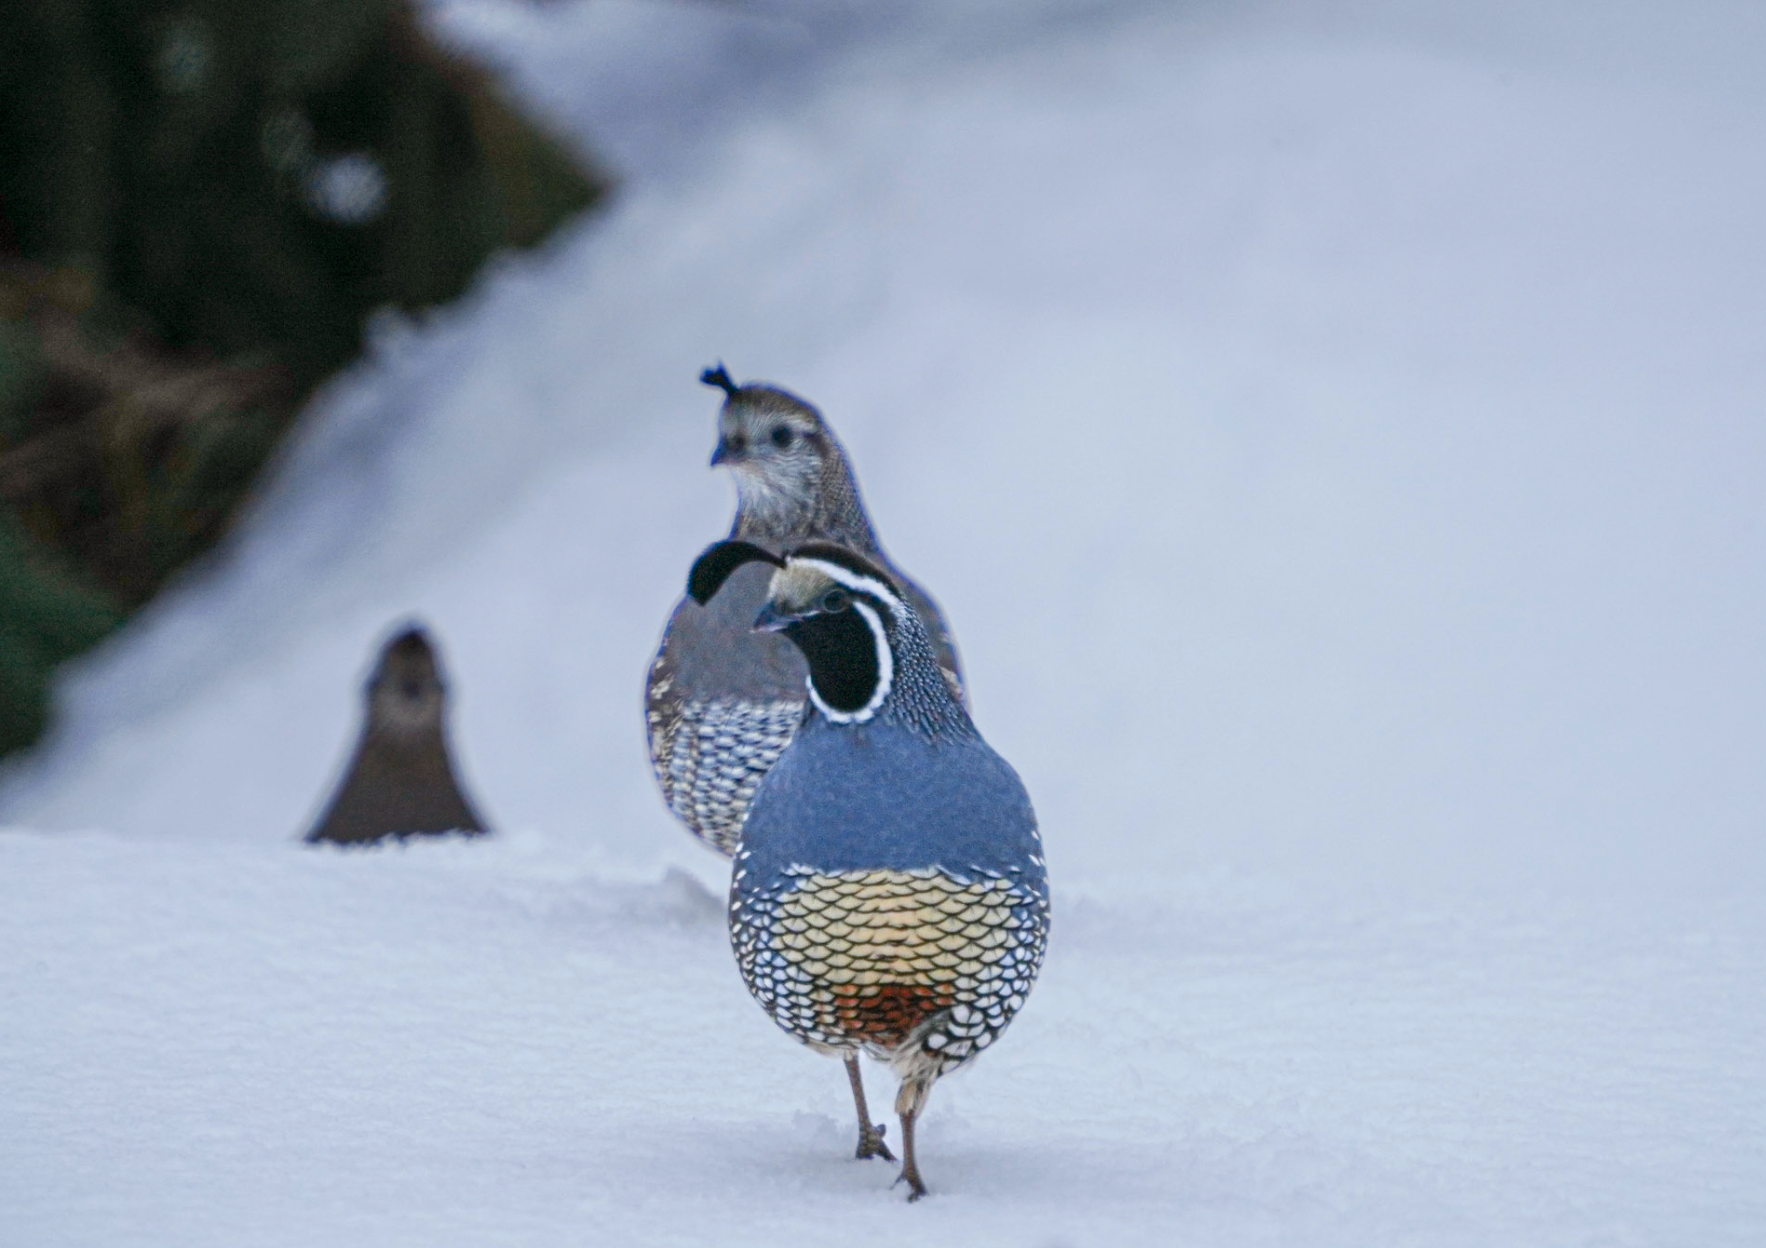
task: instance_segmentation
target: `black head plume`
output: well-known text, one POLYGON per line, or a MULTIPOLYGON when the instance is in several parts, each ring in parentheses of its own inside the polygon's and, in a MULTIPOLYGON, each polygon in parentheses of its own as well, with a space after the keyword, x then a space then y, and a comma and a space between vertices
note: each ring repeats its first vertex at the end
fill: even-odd
POLYGON ((696 560, 690 572, 688 582, 688 593, 701 607, 714 597, 725 581, 737 568, 750 562, 761 561, 776 567, 784 567, 784 560, 759 546, 741 540, 727 540, 712 545, 696 560))
POLYGON ((702 371, 700 378, 702 384, 722 389, 727 395, 733 397, 740 389, 730 376, 723 363, 719 361, 715 366, 702 371))

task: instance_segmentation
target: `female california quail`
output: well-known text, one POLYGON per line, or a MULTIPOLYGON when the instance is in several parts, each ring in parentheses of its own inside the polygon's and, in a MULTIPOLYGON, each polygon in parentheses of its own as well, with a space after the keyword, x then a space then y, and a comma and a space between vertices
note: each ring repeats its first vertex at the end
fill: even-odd
MULTIPOLYGON (((648 676, 646 718, 652 767, 669 808, 702 841, 725 856, 733 855, 751 794, 803 719, 806 668, 798 652, 780 637, 752 632, 749 626, 766 593, 765 569, 739 570, 717 600, 707 607, 683 598, 672 613, 648 676)), ((758 384, 737 387, 721 364, 705 371, 700 380, 725 391, 712 466, 727 466, 734 474, 739 501, 731 536, 776 552, 807 541, 824 540, 852 548, 885 570, 929 627, 936 658, 960 698, 962 685, 956 649, 935 603, 890 563, 877 542, 844 450, 815 408, 783 390, 758 384)))
POLYGON ((486 827, 462 790, 452 764, 446 731, 447 691, 433 645, 424 629, 409 625, 384 644, 364 691, 367 712, 361 735, 343 780, 305 840, 309 842, 367 843, 392 835, 451 832, 482 833, 486 827))
POLYGON ((815 1050, 846 1059, 860 1114, 859 1156, 888 1155, 864 1105, 855 1059, 860 1050, 889 1063, 902 1080, 896 1102, 910 1200, 925 1194, 914 1151, 914 1126, 935 1080, 990 1046, 1022 1006, 1041 966, 1049 925, 1049 896, 1039 831, 1028 796, 1013 769, 987 745, 942 676, 923 623, 884 568, 839 546, 811 542, 780 557, 747 542, 727 541, 709 548, 690 573, 689 594, 697 602, 712 602, 727 579, 751 563, 773 570, 755 628, 788 637, 807 660, 811 711, 755 792, 744 826, 732 884, 728 923, 739 968, 752 994, 783 1029, 815 1050))

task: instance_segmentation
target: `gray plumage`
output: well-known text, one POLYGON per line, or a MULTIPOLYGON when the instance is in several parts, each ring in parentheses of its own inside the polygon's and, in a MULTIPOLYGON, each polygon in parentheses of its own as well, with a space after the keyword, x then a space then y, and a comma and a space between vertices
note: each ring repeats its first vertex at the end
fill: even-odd
POLYGON ((456 832, 475 834, 488 830, 461 787, 453 766, 447 734, 447 691, 433 645, 422 628, 409 627, 385 643, 364 691, 366 710, 362 732, 342 782, 306 838, 307 842, 370 843, 388 836, 456 832))
MULTIPOLYGON (((746 810, 761 779, 796 731, 805 709, 807 668, 800 653, 781 637, 752 631, 751 624, 765 598, 769 571, 762 566, 740 568, 706 608, 684 597, 672 612, 647 680, 646 721, 652 767, 668 807, 703 842, 725 856, 734 854, 746 810)), ((936 603, 889 561, 879 545, 844 449, 814 406, 783 390, 761 384, 736 386, 720 366, 701 379, 726 390, 712 464, 732 469, 739 501, 730 536, 776 553, 809 541, 827 541, 850 548, 885 569, 927 625, 939 666, 957 697, 963 696, 958 654, 936 603)))

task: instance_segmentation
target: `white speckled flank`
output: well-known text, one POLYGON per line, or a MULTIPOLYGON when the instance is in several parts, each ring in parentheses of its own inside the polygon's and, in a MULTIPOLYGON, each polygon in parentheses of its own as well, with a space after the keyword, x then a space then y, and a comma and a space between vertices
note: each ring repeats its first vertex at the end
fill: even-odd
POLYGON ((654 727, 652 765, 671 810, 697 835, 726 856, 734 854, 748 806, 761 780, 791 739, 804 712, 801 703, 786 701, 758 703, 724 699, 686 701, 671 723, 654 727))

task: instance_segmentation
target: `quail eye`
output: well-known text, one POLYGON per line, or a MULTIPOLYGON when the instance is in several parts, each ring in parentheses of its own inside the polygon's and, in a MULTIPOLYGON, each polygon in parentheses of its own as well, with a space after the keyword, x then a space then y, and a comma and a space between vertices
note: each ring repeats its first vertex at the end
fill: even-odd
POLYGON ((770 438, 773 444, 780 449, 788 448, 793 441, 794 435, 793 430, 788 426, 781 425, 776 427, 771 431, 770 438))
POLYGON ((820 601, 819 608, 824 613, 832 614, 844 611, 850 605, 851 599, 849 594, 843 589, 836 588, 828 591, 820 601))

